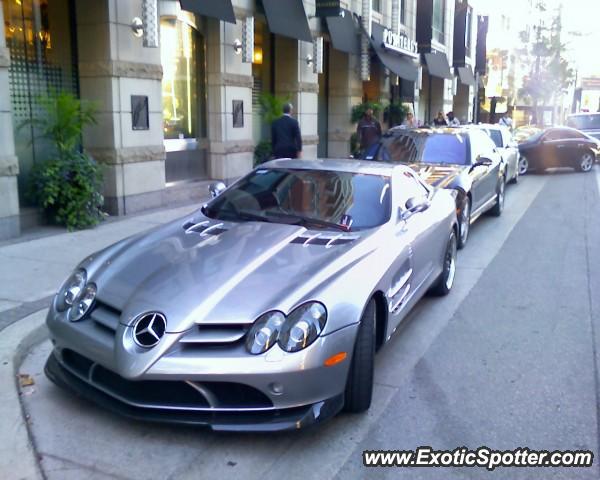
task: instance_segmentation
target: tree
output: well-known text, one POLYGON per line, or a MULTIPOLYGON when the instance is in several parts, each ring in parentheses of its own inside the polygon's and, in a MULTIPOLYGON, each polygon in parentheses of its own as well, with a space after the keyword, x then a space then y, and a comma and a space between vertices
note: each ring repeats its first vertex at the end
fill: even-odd
POLYGON ((539 18, 538 23, 535 27, 535 37, 531 40, 526 32, 522 32, 521 37, 525 42, 525 47, 521 52, 532 65, 530 74, 523 78, 523 87, 519 90, 519 95, 533 104, 533 123, 539 123, 539 105, 555 105, 560 97, 560 92, 570 84, 573 78, 573 71, 564 57, 565 45, 561 42, 562 20, 562 7, 560 7, 552 18, 550 27, 544 26, 543 18, 547 11, 545 1, 537 1, 536 10, 539 18))

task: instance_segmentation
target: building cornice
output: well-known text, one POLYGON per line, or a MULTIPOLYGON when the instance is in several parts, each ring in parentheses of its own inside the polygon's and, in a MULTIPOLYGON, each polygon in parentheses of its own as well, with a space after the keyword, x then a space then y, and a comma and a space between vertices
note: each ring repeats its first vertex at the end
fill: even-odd
POLYGON ((156 146, 134 147, 129 147, 116 149, 112 148, 86 148, 86 152, 88 153, 99 163, 110 165, 126 164, 156 161, 161 161, 165 159, 166 153, 163 145, 154 145, 156 146))
POLYGON ((112 61, 79 62, 79 72, 81 77, 120 77, 157 80, 162 80, 163 73, 162 66, 158 64, 153 64, 122 61, 116 60, 112 61))

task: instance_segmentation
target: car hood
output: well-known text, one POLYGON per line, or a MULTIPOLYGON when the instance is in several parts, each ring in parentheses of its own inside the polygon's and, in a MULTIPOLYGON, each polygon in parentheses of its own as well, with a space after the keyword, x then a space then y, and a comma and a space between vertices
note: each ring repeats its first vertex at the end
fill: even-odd
POLYGON ((441 165, 417 163, 408 165, 417 172, 421 179, 433 186, 443 188, 450 186, 456 178, 469 168, 468 166, 452 165, 441 165))
POLYGON ((358 259, 352 257, 336 262, 341 256, 347 255, 367 234, 329 231, 309 231, 299 226, 258 222, 221 222, 198 216, 192 220, 185 219, 177 221, 103 252, 88 267, 89 278, 98 285, 98 301, 105 303, 121 312, 121 323, 129 325, 143 312, 160 310, 167 318, 167 332, 180 332, 202 323, 233 324, 250 323, 267 310, 292 308, 304 296, 309 295, 321 284, 358 259))

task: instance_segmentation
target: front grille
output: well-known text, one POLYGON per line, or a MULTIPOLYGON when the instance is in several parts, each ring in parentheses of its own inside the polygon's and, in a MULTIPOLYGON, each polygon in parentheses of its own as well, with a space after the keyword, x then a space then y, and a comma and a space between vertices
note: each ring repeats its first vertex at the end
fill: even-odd
POLYGON ((184 335, 180 340, 184 347, 203 346, 227 346, 239 341, 243 338, 251 327, 251 324, 219 324, 217 325, 203 324, 194 326, 191 330, 184 335))
POLYGON ((116 332, 117 328, 118 328, 121 312, 113 307, 109 306, 109 305, 97 300, 95 305, 89 317, 99 326, 112 332, 116 332))
POLYGON ((243 384, 231 382, 203 382, 172 380, 128 380, 81 355, 71 350, 64 349, 61 356, 63 363, 72 373, 109 395, 127 404, 146 408, 190 410, 267 409, 273 408, 273 403, 265 394, 250 386, 243 384))

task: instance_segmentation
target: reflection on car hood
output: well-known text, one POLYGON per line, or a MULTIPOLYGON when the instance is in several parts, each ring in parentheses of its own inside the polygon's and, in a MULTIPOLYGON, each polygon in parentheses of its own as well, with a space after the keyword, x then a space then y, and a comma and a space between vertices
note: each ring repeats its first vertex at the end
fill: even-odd
POLYGON ((444 188, 449 186, 455 178, 468 168, 467 166, 453 165, 440 165, 432 164, 414 163, 409 166, 418 173, 421 179, 433 186, 444 188))
POLYGON ((341 256, 349 253, 366 233, 326 231, 308 231, 301 226, 256 222, 233 223, 211 220, 200 215, 184 229, 186 219, 171 223, 148 234, 137 237, 125 247, 114 246, 114 251, 101 252, 92 263, 91 278, 98 286, 98 300, 121 311, 121 323, 130 324, 142 312, 155 310, 163 312, 168 320, 168 332, 185 331, 195 323, 251 323, 261 314, 282 304, 301 288, 309 292, 357 259, 350 258, 335 262, 341 256), (189 228, 200 221, 200 228, 189 228))

